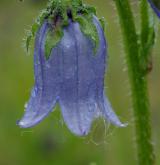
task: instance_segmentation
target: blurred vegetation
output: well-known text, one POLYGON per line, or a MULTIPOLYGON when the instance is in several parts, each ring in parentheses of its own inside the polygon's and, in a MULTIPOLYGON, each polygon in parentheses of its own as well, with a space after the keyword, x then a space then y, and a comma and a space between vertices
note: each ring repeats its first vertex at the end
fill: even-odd
MULTIPOLYGON (((134 137, 132 112, 129 94, 129 86, 127 74, 125 66, 123 47, 118 21, 114 5, 111 0, 97 0, 88 1, 88 3, 95 5, 97 8, 99 16, 104 16, 107 21, 106 35, 108 40, 109 56, 109 65, 106 77, 106 89, 111 102, 115 110, 122 120, 129 122, 129 126, 126 128, 116 128, 110 125, 104 124, 103 120, 99 120, 94 123, 91 134, 87 137, 82 138, 76 137, 70 133, 63 122, 58 105, 55 111, 51 114, 41 123, 35 127, 30 129, 21 129, 16 126, 16 120, 22 116, 25 103, 29 97, 31 88, 34 82, 33 75, 33 50, 28 57, 24 51, 22 45, 22 40, 25 34, 23 29, 28 29, 39 12, 39 10, 45 7, 46 1, 42 0, 25 0, 21 2, 17 0, 12 1, 8 0, 0 0, 0 165, 31 165, 35 164, 42 165, 107 165, 135 165, 135 161, 134 152, 135 148, 133 145, 134 137)), ((150 95, 152 115, 152 126, 154 133, 154 137, 157 159, 157 165, 160 165, 160 131, 159 127, 160 123, 160 91, 160 77, 158 72, 160 72, 160 37, 157 37, 157 42, 153 52, 153 59, 154 67, 152 73, 148 76, 149 82, 150 95)), ((133 0, 132 4, 136 19, 138 28, 138 8, 137 4, 138 0, 133 0)), ((157 25, 160 24, 157 19, 157 25)))

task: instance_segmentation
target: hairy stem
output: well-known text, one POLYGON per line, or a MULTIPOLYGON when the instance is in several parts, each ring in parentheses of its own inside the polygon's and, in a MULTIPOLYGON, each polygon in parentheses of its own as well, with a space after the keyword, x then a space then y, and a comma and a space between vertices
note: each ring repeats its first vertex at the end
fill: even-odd
POLYGON ((151 71, 152 70, 151 51, 152 48, 154 44, 155 35, 154 26, 154 22, 153 15, 150 13, 149 15, 148 0, 140 0, 140 7, 141 25, 140 42, 140 58, 141 66, 144 71, 144 73, 147 73, 151 71))
POLYGON ((141 20, 141 44, 144 49, 145 49, 146 41, 148 40, 149 30, 149 20, 148 5, 147 0, 140 0, 140 6, 141 20))
MULTIPOLYGON (((141 58, 145 58, 143 57, 147 55, 145 54, 144 54, 146 48, 145 47, 145 42, 146 38, 148 35, 148 19, 141 22, 142 27, 141 32, 141 40, 140 44, 139 44, 134 22, 132 12, 128 0, 114 0, 115 2, 119 17, 123 36, 126 54, 128 69, 129 76, 130 80, 132 96, 134 115, 135 130, 138 156, 138 164, 141 165, 153 165, 154 163, 154 158, 153 149, 151 141, 151 131, 150 120, 149 101, 148 97, 147 80, 146 75, 144 72, 144 67, 142 67, 141 58), (144 48, 144 52, 140 50, 144 48)), ((146 4, 141 4, 144 11, 143 15, 141 15, 141 19, 146 19, 144 18, 148 13, 146 6, 146 4)))

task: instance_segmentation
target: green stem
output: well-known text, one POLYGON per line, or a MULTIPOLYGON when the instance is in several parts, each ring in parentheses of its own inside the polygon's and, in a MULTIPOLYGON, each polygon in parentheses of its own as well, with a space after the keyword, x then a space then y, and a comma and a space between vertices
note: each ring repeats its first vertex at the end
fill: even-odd
POLYGON ((149 29, 149 20, 148 5, 147 0, 140 0, 140 6, 141 22, 141 44, 143 48, 144 49, 145 49, 146 43, 147 39, 148 41, 149 29))
MULTIPOLYGON (((128 0, 114 0, 117 8, 118 13, 120 20, 121 27, 124 40, 126 55, 129 75, 131 87, 134 115, 135 130, 136 136, 138 163, 140 165, 153 165, 154 163, 154 159, 153 148, 151 142, 151 136, 150 117, 149 104, 147 84, 146 74, 144 74, 144 71, 141 65, 141 54, 143 57, 143 53, 142 55, 140 49, 145 42, 145 38, 148 34, 147 30, 142 28, 141 38, 141 42, 142 43, 138 44, 138 38, 136 32, 134 21, 131 9, 128 0)), ((142 21, 143 26, 148 26, 148 22, 147 20, 143 22, 142 21)), ((144 46, 143 49, 145 49, 144 46)))
POLYGON ((153 15, 151 14, 149 14, 148 1, 146 0, 140 0, 140 7, 141 25, 140 44, 140 59, 141 65, 144 71, 144 73, 148 73, 152 68, 151 54, 151 50, 154 44, 155 33, 154 28, 154 22, 153 15))

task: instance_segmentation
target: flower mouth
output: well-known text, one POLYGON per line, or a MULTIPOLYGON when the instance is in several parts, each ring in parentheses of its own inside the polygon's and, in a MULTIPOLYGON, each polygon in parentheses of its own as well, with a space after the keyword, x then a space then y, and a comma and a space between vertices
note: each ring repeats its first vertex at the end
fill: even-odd
POLYGON ((67 9, 67 15, 69 19, 73 20, 73 16, 72 11, 71 9, 67 9))

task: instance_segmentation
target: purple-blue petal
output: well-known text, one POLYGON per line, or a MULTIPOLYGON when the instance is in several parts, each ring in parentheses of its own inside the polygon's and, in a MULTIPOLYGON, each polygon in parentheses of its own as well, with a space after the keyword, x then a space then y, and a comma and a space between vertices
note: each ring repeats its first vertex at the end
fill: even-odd
POLYGON ((50 27, 48 23, 46 22, 45 22, 37 33, 35 42, 34 59, 34 68, 35 80, 35 84, 32 90, 30 99, 28 103, 26 105, 25 113, 23 117, 18 123, 20 127, 30 127, 40 122, 43 118, 47 116, 49 112, 51 112, 57 101, 59 93, 60 81, 61 81, 60 76, 59 67, 60 59, 58 55, 59 48, 55 48, 52 52, 53 56, 51 54, 51 58, 47 61, 44 54, 44 49, 46 34, 50 27))
POLYGON ((95 56, 94 52, 93 45, 91 41, 81 32, 80 27, 78 23, 70 23, 69 27, 64 30, 64 36, 61 43, 61 52, 63 61, 61 66, 63 76, 63 80, 61 93, 60 98, 60 105, 62 110, 62 114, 65 121, 68 127, 74 134, 79 135, 86 135, 90 130, 91 125, 93 120, 98 117, 104 115, 105 119, 114 124, 121 127, 124 126, 120 121, 112 109, 108 102, 106 96, 102 93, 104 93, 104 79, 106 60, 106 43, 104 33, 97 18, 94 17, 93 21, 97 29, 99 37, 99 47, 95 56))
POLYGON ((100 108, 102 113, 106 120, 107 121, 108 121, 115 125, 121 127, 123 127, 127 124, 122 124, 113 110, 105 94, 104 87, 104 77, 108 59, 107 51, 107 47, 104 33, 102 28, 97 18, 98 17, 94 17, 93 21, 95 26, 96 26, 99 36, 99 42, 100 42, 96 57, 94 61, 94 70, 96 75, 96 80, 98 91, 98 102, 99 108, 100 108))
POLYGON ((159 18, 160 16, 160 2, 156 2, 159 3, 157 7, 155 4, 156 3, 152 1, 154 0, 148 0, 148 1, 153 9, 159 18))
POLYGON ((87 39, 81 31, 78 23, 73 23, 71 22, 69 26, 64 30, 64 36, 60 44, 61 45, 62 63, 62 71, 63 82, 60 97, 60 104, 62 111, 63 118, 68 127, 74 134, 79 135, 85 135, 89 132, 93 119, 95 119, 101 111, 98 111, 96 99, 97 91, 95 80, 96 75, 95 75, 92 62, 90 59, 91 56, 93 59, 93 48, 90 40, 87 39))

